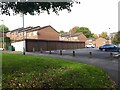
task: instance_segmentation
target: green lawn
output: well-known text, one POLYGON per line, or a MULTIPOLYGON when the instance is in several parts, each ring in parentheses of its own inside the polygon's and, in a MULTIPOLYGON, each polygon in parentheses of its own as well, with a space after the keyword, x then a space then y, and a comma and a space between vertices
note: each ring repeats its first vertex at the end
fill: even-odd
POLYGON ((109 78, 107 74, 100 69, 94 66, 89 65, 76 62, 69 61, 61 59, 50 58, 46 57, 36 56, 25 55, 11 54, 5 53, 3 54, 2 67, 2 87, 5 88, 114 88, 114 84, 112 80, 109 78))

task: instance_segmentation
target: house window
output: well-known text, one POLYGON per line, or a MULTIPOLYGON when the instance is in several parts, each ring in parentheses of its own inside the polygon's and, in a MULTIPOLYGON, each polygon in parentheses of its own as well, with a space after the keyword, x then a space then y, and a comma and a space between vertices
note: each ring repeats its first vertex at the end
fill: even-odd
POLYGON ((79 38, 77 37, 72 37, 76 40, 79 38))
POLYGON ((37 36, 37 31, 34 31, 33 34, 33 36, 37 36))
POLYGON ((91 41, 93 40, 88 40, 91 41))
POLYGON ((16 32, 14 32, 14 35, 16 35, 16 32))
POLYGON ((17 38, 19 35, 17 31, 16 34, 17 38))
POLYGON ((24 36, 26 36, 26 32, 24 32, 24 36))
POLYGON ((22 37, 22 33, 19 33, 19 36, 22 37))

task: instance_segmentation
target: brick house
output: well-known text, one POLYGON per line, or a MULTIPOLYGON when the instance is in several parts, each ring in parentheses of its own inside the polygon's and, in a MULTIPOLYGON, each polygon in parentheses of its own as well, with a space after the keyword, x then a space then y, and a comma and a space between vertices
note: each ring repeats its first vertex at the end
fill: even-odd
POLYGON ((96 48, 98 48, 103 45, 105 44, 109 44, 109 40, 108 40, 104 38, 100 38, 102 37, 99 38, 95 40, 95 44, 96 48))
POLYGON ((86 42, 85 40, 85 45, 87 45, 91 43, 95 45, 95 39, 93 38, 87 38, 86 42))
POLYGON ((87 39, 85 43, 86 45, 90 43, 94 44, 96 48, 98 48, 103 45, 106 44, 110 44, 110 41, 104 38, 100 37, 97 39, 95 39, 91 38, 87 39))
POLYGON ((29 27, 22 29, 24 28, 19 28, 11 31, 6 34, 7 37, 11 37, 9 38, 14 42, 19 41, 25 39, 34 39, 49 40, 59 40, 59 32, 56 31, 53 27, 49 25, 50 26, 39 27, 41 26, 33 27, 29 27))
POLYGON ((86 37, 83 33, 76 33, 72 34, 69 33, 65 34, 59 36, 59 40, 64 41, 76 41, 85 42, 87 38, 86 37))

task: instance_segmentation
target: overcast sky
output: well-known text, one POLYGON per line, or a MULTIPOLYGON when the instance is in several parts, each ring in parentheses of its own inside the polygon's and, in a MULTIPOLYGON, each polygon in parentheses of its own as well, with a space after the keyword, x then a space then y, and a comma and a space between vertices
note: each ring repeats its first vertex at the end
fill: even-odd
MULTIPOLYGON (((84 27, 88 27, 92 32, 93 33, 99 34, 104 31, 109 32, 107 33, 116 32, 118 31, 118 1, 120 0, 80 0, 81 4, 75 4, 71 9, 73 10, 69 13, 65 10, 61 12, 59 12, 59 16, 54 13, 52 13, 49 15, 46 13, 38 15, 40 16, 36 15, 35 16, 27 15, 25 17, 25 27, 30 26, 45 26, 50 25, 58 31, 62 30, 67 32, 68 31, 75 26, 84 27)), ((1 15, 0 18, 4 20, 4 24, 11 30, 22 27, 22 19, 21 15, 11 16, 1 15)), ((1 20, 0 23, 1 24, 2 24, 1 20)))

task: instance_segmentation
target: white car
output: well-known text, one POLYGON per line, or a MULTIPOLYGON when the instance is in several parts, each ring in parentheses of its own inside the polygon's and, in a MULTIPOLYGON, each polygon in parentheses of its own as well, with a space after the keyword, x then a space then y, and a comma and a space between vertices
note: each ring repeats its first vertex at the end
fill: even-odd
POLYGON ((0 47, 0 51, 3 51, 5 49, 1 48, 0 47))
POLYGON ((86 45, 86 48, 95 48, 95 45, 90 43, 91 44, 86 45))

